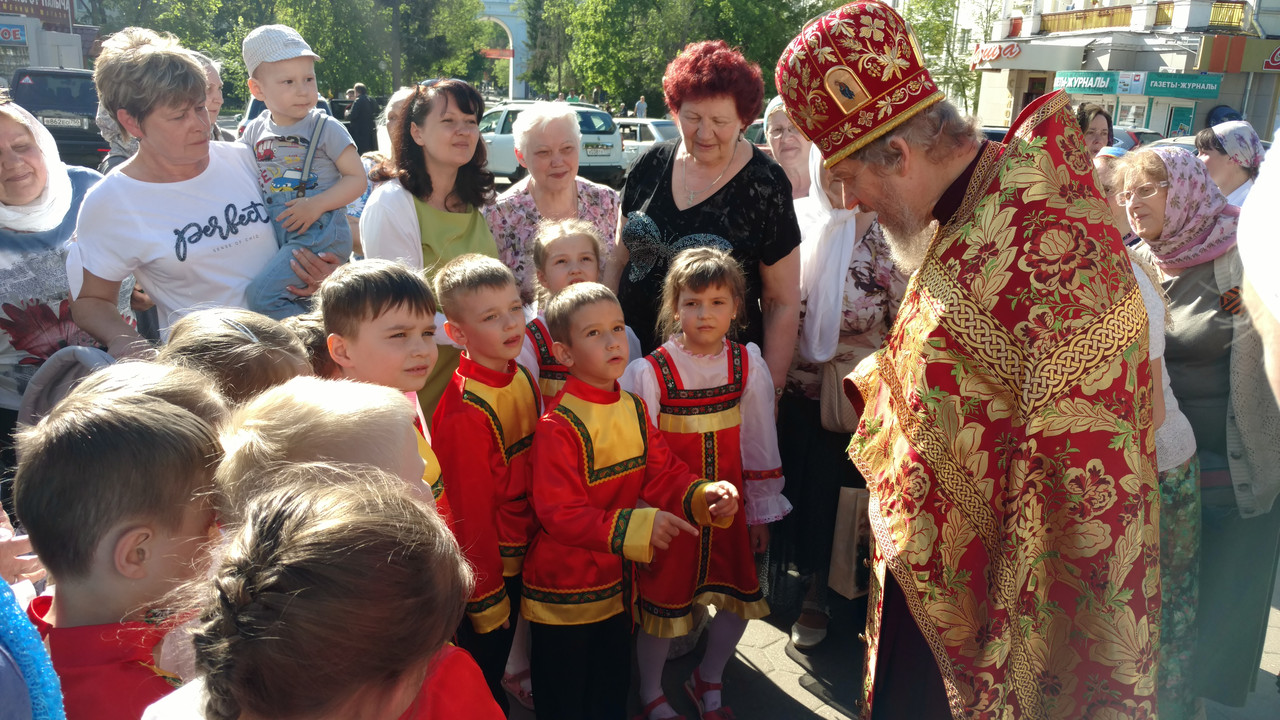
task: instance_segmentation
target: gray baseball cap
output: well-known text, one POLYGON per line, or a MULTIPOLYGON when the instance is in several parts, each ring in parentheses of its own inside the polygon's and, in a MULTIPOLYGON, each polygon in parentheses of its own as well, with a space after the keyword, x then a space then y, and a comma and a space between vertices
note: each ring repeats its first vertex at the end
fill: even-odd
POLYGON ((295 29, 284 25, 267 25, 257 27, 246 36, 242 44, 242 53, 247 72, 251 77, 259 65, 265 62, 274 62, 307 56, 319 61, 321 59, 295 29))

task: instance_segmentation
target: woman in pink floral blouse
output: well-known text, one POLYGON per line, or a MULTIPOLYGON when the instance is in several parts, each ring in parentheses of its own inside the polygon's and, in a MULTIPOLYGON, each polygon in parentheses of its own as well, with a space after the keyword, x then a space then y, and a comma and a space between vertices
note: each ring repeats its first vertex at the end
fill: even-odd
POLYGON ((619 207, 617 193, 608 187, 577 177, 581 137, 576 110, 564 103, 540 102, 521 112, 512 128, 518 161, 529 170, 528 177, 516 183, 482 211, 496 242, 500 258, 514 273, 520 285, 522 298, 527 305, 535 300, 536 274, 532 259, 534 239, 540 220, 582 219, 594 225, 606 243, 605 257, 600 258, 602 267, 615 246, 619 207))

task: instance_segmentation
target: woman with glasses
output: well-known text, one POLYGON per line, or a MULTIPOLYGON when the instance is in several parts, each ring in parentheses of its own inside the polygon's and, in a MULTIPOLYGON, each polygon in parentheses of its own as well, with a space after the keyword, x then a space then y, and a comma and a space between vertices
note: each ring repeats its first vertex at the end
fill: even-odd
MULTIPOLYGON (((373 170, 369 178, 378 186, 366 202, 359 224, 366 256, 404 261, 413 267, 426 269, 429 278, 448 261, 463 254, 476 253, 498 258, 497 246, 479 209, 494 200, 494 177, 486 168, 487 156, 485 144, 480 141, 479 122, 485 103, 476 89, 461 79, 439 79, 413 88, 395 122, 387 127, 392 143, 392 157, 373 170)), ((460 349, 449 344, 443 331, 436 334, 440 355, 418 397, 428 423, 447 383, 459 365, 460 349)), ((437 326, 443 329, 443 316, 438 316, 437 326)))
MULTIPOLYGON (((1200 567, 1198 607, 1191 562, 1181 574, 1165 572, 1161 665, 1161 717, 1192 715, 1196 694, 1232 706, 1242 706, 1254 682, 1261 657, 1280 542, 1280 513, 1272 511, 1280 485, 1280 409, 1266 389, 1262 345, 1239 301, 1243 271, 1236 245, 1238 208, 1231 206, 1213 182, 1203 162, 1189 152, 1175 147, 1144 148, 1126 157, 1123 191, 1117 196, 1135 233, 1144 240, 1140 250, 1154 262, 1169 303, 1165 361, 1173 396, 1191 426, 1200 469, 1200 567), (1194 652, 1188 647, 1192 634, 1198 635, 1194 652)), ((1161 475, 1162 501, 1162 564, 1181 561, 1197 544, 1194 512, 1189 505, 1197 500, 1191 468, 1161 475)), ((1158 459, 1164 464, 1157 434, 1158 459)))
POLYGON ((764 133, 769 147, 775 161, 783 168, 792 187, 792 199, 800 200, 809 196, 810 180, 808 168, 809 151, 812 144, 795 126, 785 112, 782 96, 775 96, 766 107, 764 118, 764 133))

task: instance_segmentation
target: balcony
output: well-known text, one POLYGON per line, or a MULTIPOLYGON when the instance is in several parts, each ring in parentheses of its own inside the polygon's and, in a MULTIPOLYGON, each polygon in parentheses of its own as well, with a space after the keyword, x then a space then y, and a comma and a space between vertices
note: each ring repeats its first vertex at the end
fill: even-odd
POLYGON ((1156 10, 1154 22, 1154 27, 1167 27, 1172 25, 1174 12, 1174 2, 1169 1, 1165 2, 1158 2, 1156 5, 1156 10))
MULTIPOLYGON (((1040 29, 1041 33, 1072 32, 1105 29, 1129 29, 1133 9, 1129 6, 1118 7, 1104 7, 1055 13, 1047 13, 1043 15, 1040 29)), ((1233 5, 1238 3, 1219 3, 1233 5)))
POLYGON ((1239 31, 1245 29, 1246 26, 1248 3, 1237 1, 1224 1, 1220 2, 1213 2, 1210 10, 1209 29, 1214 30, 1239 31))

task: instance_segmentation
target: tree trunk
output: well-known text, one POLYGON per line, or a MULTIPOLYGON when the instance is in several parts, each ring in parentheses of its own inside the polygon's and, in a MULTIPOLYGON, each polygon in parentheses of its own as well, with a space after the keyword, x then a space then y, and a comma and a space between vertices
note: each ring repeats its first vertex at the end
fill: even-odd
POLYGON ((393 1, 390 6, 391 14, 389 57, 393 88, 399 88, 403 86, 402 76, 403 72, 402 65, 401 15, 399 3, 393 1))

